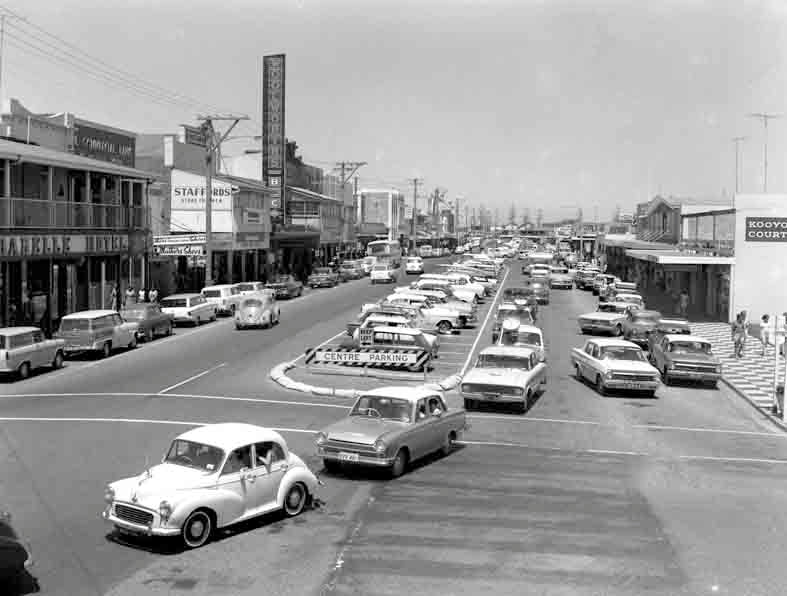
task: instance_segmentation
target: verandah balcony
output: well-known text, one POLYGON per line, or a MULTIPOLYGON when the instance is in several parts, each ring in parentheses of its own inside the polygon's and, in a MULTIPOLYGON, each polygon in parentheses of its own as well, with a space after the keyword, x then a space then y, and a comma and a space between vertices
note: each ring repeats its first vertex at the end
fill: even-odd
POLYGON ((81 203, 65 201, 0 197, 0 229, 88 229, 118 231, 146 229, 148 224, 147 209, 143 207, 130 207, 114 204, 81 203))

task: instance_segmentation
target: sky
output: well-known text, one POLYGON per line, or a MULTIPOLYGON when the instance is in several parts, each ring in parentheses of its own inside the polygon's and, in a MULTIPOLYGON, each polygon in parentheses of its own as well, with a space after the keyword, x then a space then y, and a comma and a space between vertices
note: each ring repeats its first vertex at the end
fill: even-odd
MULTIPOLYGON (((444 188, 447 199, 461 198, 461 205, 498 209, 502 220, 515 207, 517 219, 541 209, 546 220, 574 217, 582 207, 585 220, 608 220, 618 206, 625 212, 656 194, 714 199, 735 190, 735 146, 731 138, 741 136, 740 191, 762 192, 764 128, 749 112, 775 112, 786 117, 770 121, 768 132, 768 191, 787 192, 787 1, 593 1, 460 0, 151 0, 0 0, 0 5, 26 18, 27 23, 9 19, 3 62, 3 98, 15 97, 35 112, 73 112, 81 117, 137 132, 175 132, 180 124, 194 124, 197 113, 229 111, 253 117, 236 132, 237 137, 261 134, 260 82, 261 56, 286 53, 286 131, 309 163, 329 169, 339 160, 369 162, 359 172, 361 187, 395 186, 412 197, 412 177, 422 179, 421 193, 444 188), (78 51, 103 61, 98 67, 78 51), (131 75, 148 83, 128 85, 131 75)), ((237 154, 258 144, 242 137, 226 143, 224 154, 237 154)))

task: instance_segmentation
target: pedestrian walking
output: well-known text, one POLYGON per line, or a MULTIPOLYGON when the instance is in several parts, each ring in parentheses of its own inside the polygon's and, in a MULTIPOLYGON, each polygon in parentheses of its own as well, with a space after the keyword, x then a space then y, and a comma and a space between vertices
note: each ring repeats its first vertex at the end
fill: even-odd
POLYGON ((760 338, 762 345, 762 356, 765 356, 766 351, 766 347, 771 344, 771 336, 772 334, 770 318, 768 314, 764 314, 761 318, 760 325, 760 338))
POLYGON ((149 300, 150 302, 154 303, 158 301, 158 290, 154 288, 149 290, 148 294, 149 300))
POLYGON ((690 299, 689 293, 684 288, 680 293, 678 298, 680 314, 682 318, 687 318, 687 315, 690 299))
POLYGON ((740 311, 736 317, 736 320, 731 329, 734 348, 733 357, 737 359, 743 357, 745 345, 748 324, 746 320, 746 311, 740 311))
POLYGON ((146 302, 147 289, 145 288, 140 288, 139 292, 138 293, 138 302, 141 303, 146 302))
POLYGON ((120 312, 121 310, 123 298, 119 282, 116 282, 112 288, 111 297, 111 302, 115 311, 120 312))
POLYGON ((127 289, 125 293, 125 304, 128 305, 135 303, 137 294, 136 293, 133 286, 130 285, 127 289))

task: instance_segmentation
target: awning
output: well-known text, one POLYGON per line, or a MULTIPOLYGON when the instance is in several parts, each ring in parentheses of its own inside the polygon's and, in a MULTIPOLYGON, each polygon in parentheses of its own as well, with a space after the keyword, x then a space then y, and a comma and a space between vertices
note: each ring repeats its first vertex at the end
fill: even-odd
POLYGON ((626 255, 636 259, 663 265, 703 265, 707 264, 726 265, 735 265, 735 257, 726 257, 677 251, 643 250, 630 249, 626 251, 626 255))
POLYGON ((38 146, 4 140, 0 140, 0 158, 24 163, 28 163, 94 172, 132 178, 138 178, 144 180, 155 180, 159 178, 158 174, 135 169, 103 161, 38 146))

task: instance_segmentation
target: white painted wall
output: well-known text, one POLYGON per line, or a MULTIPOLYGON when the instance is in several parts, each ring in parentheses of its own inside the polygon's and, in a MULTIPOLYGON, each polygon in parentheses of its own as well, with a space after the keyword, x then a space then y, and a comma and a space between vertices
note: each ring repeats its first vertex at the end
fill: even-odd
POLYGON ((746 217, 766 217, 787 218, 787 194, 758 194, 756 195, 736 195, 735 200, 736 215, 735 228, 735 264, 733 268, 730 316, 734 319, 736 313, 742 310, 747 310, 749 322, 758 322, 762 314, 769 313, 773 315, 787 311, 787 240, 763 242, 746 240, 746 217))

